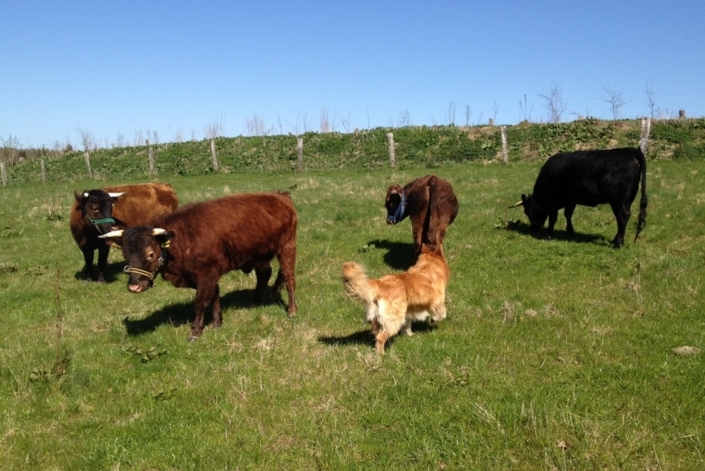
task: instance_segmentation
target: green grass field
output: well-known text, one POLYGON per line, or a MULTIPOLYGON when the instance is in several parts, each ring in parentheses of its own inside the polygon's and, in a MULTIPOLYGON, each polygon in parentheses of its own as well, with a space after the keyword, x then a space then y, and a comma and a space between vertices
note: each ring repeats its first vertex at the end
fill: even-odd
POLYGON ((195 291, 175 288, 159 278, 154 288, 142 294, 128 293, 120 252, 110 253, 111 282, 101 285, 76 279, 84 261, 69 232, 68 214, 74 191, 103 185, 95 182, 16 184, 0 189, 0 303, 4 328, 0 348, 0 469, 179 469, 366 469, 576 469, 705 470, 705 354, 677 354, 675 347, 705 347, 705 161, 649 162, 647 228, 634 246, 634 216, 627 230, 628 245, 618 251, 608 247, 617 227, 609 207, 578 207, 573 219, 577 234, 569 240, 561 214, 554 240, 546 241, 531 234, 521 209, 506 209, 532 188, 540 163, 490 164, 468 163, 427 170, 333 170, 322 172, 177 177, 170 180, 182 203, 218 197, 226 193, 290 188, 299 214, 297 276, 298 317, 288 318, 282 303, 251 306, 255 277, 234 271, 220 281, 225 324, 218 330, 207 328, 199 341, 188 342, 195 291), (340 278, 341 265, 350 259, 362 263, 373 277, 406 269, 413 261, 410 223, 387 227, 382 203, 387 184, 402 183, 431 172, 452 181, 460 202, 460 215, 448 232, 444 249, 452 272, 448 292, 448 318, 435 327, 416 325, 414 337, 397 336, 381 357, 374 352, 362 304, 346 298, 340 278))

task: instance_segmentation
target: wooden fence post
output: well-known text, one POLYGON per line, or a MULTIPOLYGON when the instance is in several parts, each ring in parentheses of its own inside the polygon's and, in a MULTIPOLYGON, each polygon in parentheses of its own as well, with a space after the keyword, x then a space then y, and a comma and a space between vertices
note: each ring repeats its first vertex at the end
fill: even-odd
POLYGON ((639 146, 643 154, 646 155, 648 149, 649 141, 649 137, 651 125, 651 117, 643 118, 642 117, 641 136, 639 143, 639 146))
POLYGON ((217 156, 216 152, 215 139, 212 138, 210 141, 211 155, 212 155, 213 169, 217 172, 219 168, 218 163, 217 156))
POLYGON ((86 151, 84 153, 84 158, 86 165, 89 179, 92 179, 92 173, 90 163, 90 158, 89 153, 90 152, 86 151))
POLYGON ((506 131, 506 126, 502 125, 500 129, 501 133, 502 151, 504 165, 508 163, 508 149, 506 131))
POLYGON ((389 152, 391 167, 394 169, 396 169, 395 145, 393 134, 394 133, 387 133, 387 137, 389 152))
POLYGON ((44 159, 41 159, 40 161, 41 175, 41 179, 43 184, 46 184, 46 180, 45 163, 44 159))
POLYGON ((2 182, 3 186, 7 186, 7 176, 6 167, 4 162, 0 162, 0 173, 2 178, 2 182))
POLYGON ((155 172, 154 167, 154 162, 153 149, 150 143, 149 139, 146 139, 146 144, 148 147, 149 170, 149 175, 150 177, 154 176, 155 172))
POLYGON ((303 137, 297 137, 297 147, 296 145, 297 153, 297 171, 301 171, 303 167, 303 137))

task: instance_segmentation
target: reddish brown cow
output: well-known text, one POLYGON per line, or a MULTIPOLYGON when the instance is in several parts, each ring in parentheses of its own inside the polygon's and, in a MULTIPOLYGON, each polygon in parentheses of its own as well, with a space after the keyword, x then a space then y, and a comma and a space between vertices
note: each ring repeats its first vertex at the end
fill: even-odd
POLYGON ((156 219, 146 226, 130 227, 122 231, 115 231, 100 237, 118 239, 128 265, 124 271, 129 272, 128 290, 138 294, 150 288, 157 273, 177 287, 188 287, 196 289, 195 308, 196 314, 189 337, 192 341, 202 334, 205 310, 211 305, 213 317, 212 326, 219 327, 222 323, 218 281, 224 274, 238 269, 248 273, 254 269, 256 274, 255 302, 261 302, 272 272, 270 261, 276 256, 280 266, 274 289, 278 291, 285 282, 288 294, 288 315, 293 316, 297 311, 295 300, 295 272, 297 214, 288 193, 258 193, 233 195, 210 201, 189 204, 170 214, 156 219))
POLYGON ((391 185, 387 190, 385 205, 388 213, 387 218, 387 223, 392 225, 397 223, 409 216, 411 220, 415 251, 417 257, 421 252, 422 244, 426 244, 433 251, 442 244, 448 227, 455 219, 458 213, 458 201, 451 185, 448 181, 434 175, 428 175, 414 180, 403 187, 397 184, 391 185))
POLYGON ((76 193, 70 216, 70 227, 73 236, 84 256, 85 265, 81 276, 87 280, 93 279, 92 274, 94 251, 98 249, 98 282, 105 282, 105 272, 110 246, 107 241, 99 239, 98 236, 117 229, 144 224, 157 217, 174 211, 178 206, 178 198, 171 185, 160 183, 115 186, 76 193))

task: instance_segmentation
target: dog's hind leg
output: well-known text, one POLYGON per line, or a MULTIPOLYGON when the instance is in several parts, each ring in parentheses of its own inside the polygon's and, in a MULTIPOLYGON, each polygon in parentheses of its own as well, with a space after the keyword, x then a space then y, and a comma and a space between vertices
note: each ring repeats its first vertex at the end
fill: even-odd
POLYGON ((376 339, 375 347, 378 354, 384 354, 384 348, 385 344, 389 338, 390 337, 389 333, 385 330, 382 330, 377 334, 376 339))

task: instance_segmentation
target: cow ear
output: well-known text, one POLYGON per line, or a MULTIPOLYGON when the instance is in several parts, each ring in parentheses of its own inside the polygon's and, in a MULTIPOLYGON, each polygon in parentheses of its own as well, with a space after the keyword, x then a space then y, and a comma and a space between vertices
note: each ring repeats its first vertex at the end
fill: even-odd
POLYGON ((82 204, 87 196, 87 194, 86 190, 80 194, 74 190, 74 194, 75 198, 78 203, 82 204))

